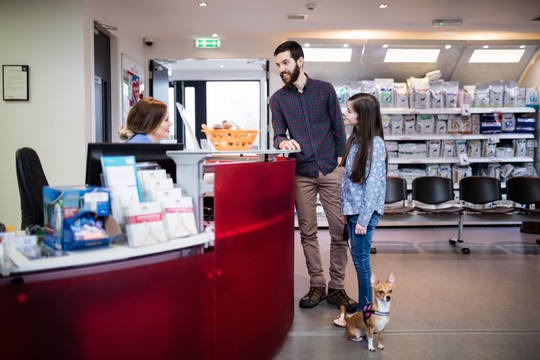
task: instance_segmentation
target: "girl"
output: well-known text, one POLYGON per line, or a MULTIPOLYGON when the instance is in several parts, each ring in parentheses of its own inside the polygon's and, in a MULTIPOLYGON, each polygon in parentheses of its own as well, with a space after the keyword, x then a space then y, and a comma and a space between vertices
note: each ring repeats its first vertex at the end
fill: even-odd
POLYGON ((167 105, 160 101, 150 98, 144 98, 136 103, 131 109, 127 118, 127 128, 122 127, 118 133, 120 139, 130 143, 154 143, 169 136, 171 124, 168 114, 167 105))
POLYGON ((340 166, 344 166, 341 197, 343 221, 347 227, 351 244, 351 255, 357 272, 359 293, 358 310, 362 311, 367 302, 372 302, 372 292, 370 284, 371 271, 370 264, 370 251, 374 229, 378 223, 379 216, 383 214, 385 200, 387 159, 379 102, 375 96, 364 93, 352 95, 348 101, 345 123, 354 127, 346 145, 340 166))

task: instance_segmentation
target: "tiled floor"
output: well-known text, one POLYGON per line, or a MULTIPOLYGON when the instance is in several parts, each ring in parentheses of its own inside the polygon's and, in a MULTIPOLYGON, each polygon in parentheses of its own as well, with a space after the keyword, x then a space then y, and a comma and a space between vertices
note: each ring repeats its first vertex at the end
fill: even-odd
MULTIPOLYGON (((312 309, 298 308, 298 301, 307 291, 309 283, 297 230, 295 248, 295 317, 291 330, 272 360, 357 359, 520 359, 540 359, 540 245, 535 244, 540 235, 520 233, 519 227, 465 227, 464 238, 473 253, 466 255, 457 252, 447 239, 456 236, 457 229, 453 227, 410 227, 406 228, 376 228, 374 242, 377 252, 371 257, 372 271, 380 278, 385 278, 392 271, 396 278, 391 311, 391 320, 384 337, 385 350, 370 353, 365 342, 357 343, 346 339, 344 329, 334 326, 332 321, 339 313, 338 308, 325 302, 312 309)), ((349 260, 346 277, 346 290, 351 297, 358 298, 356 274, 353 264, 349 260)), ((328 268, 329 235, 327 229, 321 229, 320 234, 323 263, 328 268)))

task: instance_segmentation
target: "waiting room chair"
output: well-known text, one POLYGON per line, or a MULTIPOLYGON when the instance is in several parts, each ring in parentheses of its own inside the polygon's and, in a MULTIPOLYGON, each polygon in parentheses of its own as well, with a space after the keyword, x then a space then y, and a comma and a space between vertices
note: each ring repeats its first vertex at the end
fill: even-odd
POLYGON ((410 212, 414 210, 413 206, 407 205, 407 184, 405 179, 401 177, 393 176, 387 176, 386 183, 386 190, 385 201, 384 214, 392 215, 393 214, 402 214, 410 212), (395 205, 391 205, 398 203, 401 202, 401 204, 395 205))
POLYGON ((449 239, 449 243, 456 246, 458 250, 465 254, 469 254, 470 250, 467 245, 463 242, 463 207, 454 203, 455 198, 452 179, 438 176, 422 176, 413 179, 412 184, 412 197, 415 209, 426 214, 437 215, 454 215, 458 216, 458 239, 449 239))
MULTIPOLYGON (((540 177, 526 176, 521 177, 515 177, 509 178, 506 182, 506 189, 507 199, 512 201, 518 205, 522 205, 525 207, 519 206, 514 206, 514 211, 534 216, 540 216, 540 177), (533 210, 530 206, 535 203, 535 207, 533 210)), ((540 245, 540 238, 535 241, 540 245)))
POLYGON ((21 229, 23 230, 32 225, 44 226, 43 196, 43 187, 49 185, 41 164, 39 157, 35 150, 24 146, 16 151, 16 172, 20 195, 21 207, 21 229))

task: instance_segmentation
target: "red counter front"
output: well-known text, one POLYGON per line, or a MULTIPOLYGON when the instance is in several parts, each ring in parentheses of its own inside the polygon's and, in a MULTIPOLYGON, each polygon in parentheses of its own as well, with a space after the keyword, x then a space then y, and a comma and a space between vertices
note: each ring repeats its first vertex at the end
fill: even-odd
POLYGON ((293 293, 294 242, 294 160, 279 157, 277 162, 258 162, 215 166, 214 208, 216 238, 214 247, 203 254, 186 257, 175 251, 112 263, 4 277, 0 280, 0 348, 4 359, 19 359, 264 359, 270 356, 284 339, 292 324, 294 314, 293 293))

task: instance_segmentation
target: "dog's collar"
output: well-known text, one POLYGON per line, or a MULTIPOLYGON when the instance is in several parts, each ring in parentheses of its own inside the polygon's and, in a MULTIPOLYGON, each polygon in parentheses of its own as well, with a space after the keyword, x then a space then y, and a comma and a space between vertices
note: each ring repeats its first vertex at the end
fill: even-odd
POLYGON ((365 323, 367 324, 367 319, 373 314, 379 316, 389 316, 390 314, 390 312, 381 312, 373 309, 372 306, 373 306, 372 303, 369 303, 364 307, 363 312, 363 318, 365 323))

